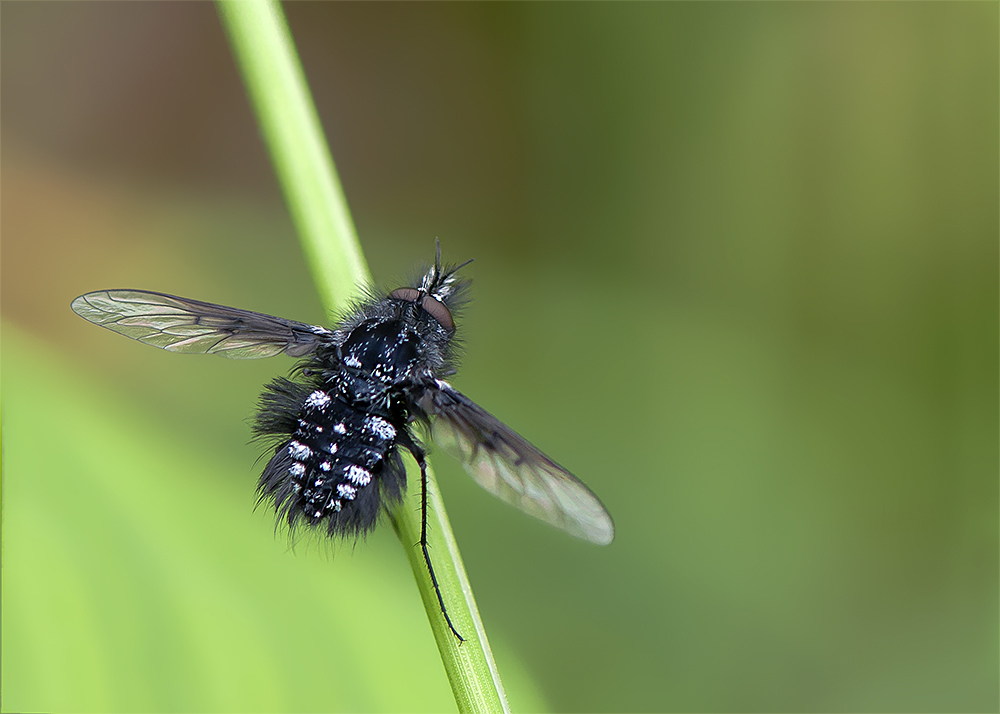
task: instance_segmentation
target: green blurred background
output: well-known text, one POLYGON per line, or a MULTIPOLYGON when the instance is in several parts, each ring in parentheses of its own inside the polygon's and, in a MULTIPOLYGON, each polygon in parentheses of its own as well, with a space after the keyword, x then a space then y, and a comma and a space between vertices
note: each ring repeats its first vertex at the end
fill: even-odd
MULTIPOLYGON (((433 457, 450 515, 515 711, 997 711, 998 703, 998 19, 996 3, 564 4, 302 4, 286 9, 373 273, 390 286, 431 256, 436 235, 452 261, 474 257, 475 297, 463 326, 467 357, 456 384, 578 474, 602 497, 617 521, 618 539, 605 550, 574 541, 482 493, 447 456, 433 457)), ((264 510, 253 512, 257 452, 246 425, 262 383, 292 367, 289 359, 240 362, 159 352, 84 323, 67 306, 79 292, 116 286, 159 290, 318 323, 324 321, 216 15, 211 4, 7 3, 2 4, 3 711, 446 711, 455 708, 409 570, 389 527, 355 547, 289 549, 264 510)))

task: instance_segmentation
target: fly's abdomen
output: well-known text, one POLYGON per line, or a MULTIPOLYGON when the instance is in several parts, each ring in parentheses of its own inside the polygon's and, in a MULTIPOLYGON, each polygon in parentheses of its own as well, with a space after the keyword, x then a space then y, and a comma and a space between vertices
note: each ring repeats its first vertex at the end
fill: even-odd
POLYGON ((375 526, 382 504, 400 498, 406 478, 396 448, 397 430, 404 427, 393 424, 387 416, 359 410, 321 389, 316 389, 303 398, 295 420, 297 424, 288 441, 279 446, 262 474, 260 488, 262 497, 272 497, 276 508, 292 527, 301 519, 315 527, 324 522, 330 535, 348 535, 366 532, 375 526))

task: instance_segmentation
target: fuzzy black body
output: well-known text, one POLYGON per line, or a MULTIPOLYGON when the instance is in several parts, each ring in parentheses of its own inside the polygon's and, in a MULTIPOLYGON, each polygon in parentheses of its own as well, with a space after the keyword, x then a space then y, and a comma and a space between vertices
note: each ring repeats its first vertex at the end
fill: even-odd
POLYGON ((331 536, 363 534, 376 526, 381 509, 397 502, 405 488, 405 473, 397 446, 419 451, 408 424, 415 411, 414 396, 424 393, 424 382, 448 362, 451 334, 408 300, 389 297, 363 307, 359 320, 335 333, 333 344, 320 349, 297 369, 306 378, 299 382, 278 378, 265 389, 255 427, 258 434, 280 440, 260 479, 259 489, 293 529, 301 521, 315 527, 323 523, 331 536))
POLYGON ((400 288, 387 295, 371 294, 352 309, 336 329, 323 336, 323 342, 295 368, 301 380, 275 379, 264 391, 255 425, 257 435, 275 440, 275 450, 261 476, 258 489, 262 499, 269 500, 293 532, 300 523, 324 528, 330 536, 358 536, 376 527, 380 513, 400 500, 407 481, 398 447, 407 448, 422 467, 424 454, 410 430, 412 419, 427 416, 417 404, 429 387, 434 387, 438 375, 453 370, 454 309, 460 305, 466 284, 455 276, 455 268, 443 271, 439 262, 412 288, 400 288))

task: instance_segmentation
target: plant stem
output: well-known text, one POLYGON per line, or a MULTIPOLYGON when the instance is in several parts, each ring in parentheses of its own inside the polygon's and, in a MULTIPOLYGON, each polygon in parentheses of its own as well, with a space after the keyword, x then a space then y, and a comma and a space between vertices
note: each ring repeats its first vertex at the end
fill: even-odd
MULTIPOLYGON (((281 6, 272 0, 218 0, 217 5, 287 203, 322 302, 329 313, 346 308, 370 278, 343 193, 281 6)), ((433 474, 428 471, 428 541, 441 591, 453 622, 466 641, 460 644, 444 621, 418 542, 420 535, 420 500, 419 477, 410 470, 408 491, 402 503, 389 515, 410 563, 460 712, 509 712, 505 694, 433 474)))

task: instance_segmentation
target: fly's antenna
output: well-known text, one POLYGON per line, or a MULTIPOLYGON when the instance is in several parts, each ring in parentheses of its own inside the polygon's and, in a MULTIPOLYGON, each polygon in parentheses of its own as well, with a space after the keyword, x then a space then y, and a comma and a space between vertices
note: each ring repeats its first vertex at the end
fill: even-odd
POLYGON ((441 249, 440 240, 436 236, 435 240, 436 248, 436 257, 433 271, 435 283, 441 283, 459 271, 459 270, 473 262, 474 259, 470 259, 448 270, 446 274, 442 274, 441 249))
POLYGON ((424 276, 418 289, 425 295, 431 295, 438 299, 444 298, 452 293, 453 289, 452 285, 455 281, 454 275, 462 268, 473 262, 472 258, 457 266, 448 268, 446 273, 442 264, 440 239, 435 238, 436 254, 434 265, 424 276))
POLYGON ((446 277, 450 277, 456 273, 461 269, 475 261, 471 258, 459 265, 451 269, 446 277))

